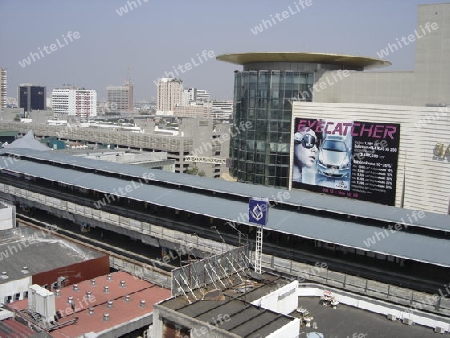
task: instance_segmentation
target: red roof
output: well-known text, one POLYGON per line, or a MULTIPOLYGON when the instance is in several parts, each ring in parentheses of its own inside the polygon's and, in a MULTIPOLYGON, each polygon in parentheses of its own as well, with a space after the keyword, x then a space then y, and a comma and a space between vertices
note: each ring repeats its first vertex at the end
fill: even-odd
MULTIPOLYGON (((118 272, 110 274, 112 279, 110 281, 107 276, 96 277, 94 286, 89 279, 78 284, 78 291, 74 291, 74 285, 66 287, 60 290, 60 295, 56 297, 56 310, 60 312, 62 317, 57 322, 61 324, 74 318, 78 318, 75 324, 71 324, 52 331, 51 335, 56 338, 76 337, 89 332, 100 332, 143 316, 150 315, 153 311, 153 305, 171 296, 171 291, 160 287, 151 283, 141 280, 125 272, 118 272), (69 297, 74 297, 72 298, 75 308, 75 315, 68 301, 69 297), (109 320, 105 321, 103 318, 104 314, 109 314, 109 320), (108 301, 112 301, 112 307, 108 309, 107 304, 108 301), (90 299, 86 296, 88 291, 92 293, 90 299), (145 307, 140 306, 143 299, 145 302, 145 307), (128 301, 124 300, 126 295, 130 296, 128 301), (90 314, 89 308, 93 308, 93 313, 90 314), (108 292, 105 292, 105 286, 108 286, 108 292), (121 281, 125 282, 122 288, 121 281)), ((27 300, 10 304, 11 308, 22 309, 27 308, 27 300)))
POLYGON ((26 338, 30 337, 34 334, 36 333, 28 327, 21 323, 11 318, 2 321, 0 321, 0 337, 17 338, 26 338))

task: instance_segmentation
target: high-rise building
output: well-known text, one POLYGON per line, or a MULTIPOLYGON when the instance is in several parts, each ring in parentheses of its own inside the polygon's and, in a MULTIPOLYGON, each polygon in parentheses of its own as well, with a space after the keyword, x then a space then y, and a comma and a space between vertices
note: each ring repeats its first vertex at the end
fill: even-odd
MULTIPOLYGON (((234 89, 234 134, 231 141, 230 150, 231 164, 230 173, 241 182, 287 188, 290 174, 290 153, 294 143, 292 136, 292 106, 305 106, 312 102, 329 104, 329 109, 333 110, 335 106, 355 103, 368 104, 414 106, 430 106, 448 108, 450 103, 450 50, 446 43, 450 38, 450 3, 419 5, 417 27, 413 34, 408 36, 408 41, 416 40, 416 62, 414 71, 396 72, 365 72, 366 69, 392 65, 383 58, 402 48, 400 40, 388 44, 384 49, 377 53, 380 59, 355 56, 318 53, 245 53, 220 55, 216 59, 244 66, 242 71, 235 70, 234 89)), ((445 135, 439 135, 435 156, 447 156, 446 143, 442 141, 445 135)), ((389 117, 390 108, 378 107, 389 117)), ((444 110, 436 113, 439 118, 448 114, 444 110)), ((310 143, 306 146, 314 148, 314 144, 310 143)), ((328 172, 329 176, 337 174, 328 172)), ((406 41, 404 36, 401 41, 406 41)))
POLYGON ((438 4, 418 5, 417 31, 420 38, 417 39, 415 53, 416 53, 414 75, 414 95, 412 95, 413 105, 450 105, 450 49, 449 45, 450 37, 450 2, 438 4))
POLYGON ((6 68, 0 68, 0 110, 2 110, 5 108, 6 108, 7 88, 7 72, 6 68))
POLYGON ((83 88, 79 89, 71 88, 65 88, 61 89, 54 89, 52 92, 52 110, 57 113, 67 114, 71 116, 77 116, 83 119, 88 119, 89 117, 97 115, 97 94, 95 90, 88 90, 83 88))
POLYGON ((315 93, 317 79, 325 72, 333 70, 341 72, 351 70, 363 71, 366 66, 386 65, 391 63, 371 58, 330 54, 312 53, 243 53, 241 54, 226 54, 218 56, 218 60, 244 65, 243 71, 235 71, 234 105, 235 105, 234 127, 235 132, 232 136, 230 153, 232 161, 230 171, 232 175, 242 182, 280 187, 288 187, 290 172, 290 153, 291 131, 292 101, 313 101, 315 93))
MULTIPOLYGON (((423 184, 434 188, 442 184, 433 182, 433 178, 437 177, 444 182, 440 175, 446 171, 444 158, 450 157, 450 147, 446 137, 447 125, 450 102, 450 48, 444 43, 450 39, 450 3, 419 5, 417 27, 407 40, 417 40, 415 70, 405 72, 365 72, 366 69, 391 65, 385 58, 400 48, 400 39, 387 45, 378 55, 380 59, 356 56, 318 53, 247 53, 219 55, 216 59, 244 66, 243 71, 236 70, 234 82, 234 124, 230 150, 231 163, 230 172, 238 181, 287 188, 292 176, 292 187, 343 195, 354 198, 366 199, 389 205, 404 206, 408 195, 402 192, 402 186, 386 181, 385 186, 389 193, 382 192, 378 198, 368 190, 370 180, 357 181, 354 176, 361 163, 343 155, 353 151, 352 156, 361 153, 361 144, 375 144, 377 137, 401 144, 389 147, 391 152, 402 154, 388 162, 387 156, 376 154, 376 158, 385 159, 377 163, 392 167, 390 174, 407 188, 410 182, 424 190, 415 180, 416 174, 423 178, 423 184), (325 160, 324 156, 336 156, 323 146, 330 133, 335 136, 334 142, 341 137, 342 157, 334 162, 325 160), (334 120, 340 126, 352 124, 365 126, 359 133, 345 129, 328 130, 321 125, 331 126, 334 120), (377 135, 382 125, 398 130, 397 138, 392 135, 377 135), (299 159, 304 153, 294 153, 294 149, 299 149, 299 143, 305 149, 312 149, 307 161, 299 159), (310 141, 301 132, 312 130, 312 123, 317 123, 316 134, 310 141), (404 139, 414 140, 414 151, 409 150, 404 139), (299 174, 300 162, 306 168, 304 177, 299 174), (309 106, 322 103, 315 111, 309 106), (367 190, 357 192, 358 184, 367 190), (413 169, 404 171, 404 163, 413 169), (418 120, 415 125, 411 123, 412 117, 418 120), (427 119, 440 122, 432 125, 427 119), (294 116, 295 108, 301 112, 294 116), (417 109, 417 115, 409 113, 417 109), (378 131, 371 134, 371 128, 378 131)), ((448 194, 443 200, 444 207, 440 206, 439 212, 448 212, 448 194)))
POLYGON ((173 115, 173 111, 175 106, 180 106, 182 102, 183 84, 182 80, 178 79, 170 78, 161 78, 158 83, 157 88, 157 114, 164 115, 173 115))
POLYGON ((107 106, 110 111, 133 111, 133 84, 128 79, 123 86, 110 86, 106 87, 107 91, 107 106))
POLYGON ((24 108, 24 112, 30 112, 34 110, 46 110, 46 86, 38 86, 30 84, 21 84, 18 89, 18 98, 19 108, 24 108))

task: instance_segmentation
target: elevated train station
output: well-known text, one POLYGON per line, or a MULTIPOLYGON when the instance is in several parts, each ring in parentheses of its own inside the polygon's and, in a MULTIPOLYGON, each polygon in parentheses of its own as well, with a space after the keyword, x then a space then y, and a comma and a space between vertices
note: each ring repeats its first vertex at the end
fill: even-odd
POLYGON ((254 243, 255 229, 248 221, 248 197, 267 197, 271 204, 269 222, 264 231, 263 268, 296 278, 302 273, 310 280, 357 292, 370 294, 401 304, 411 304, 419 301, 399 290, 412 290, 438 295, 440 299, 433 304, 423 304, 423 309, 440 314, 450 315, 450 304, 445 289, 450 270, 449 241, 450 224, 446 215, 415 211, 300 191, 293 191, 170 173, 133 166, 73 157, 48 151, 37 151, 22 149, 2 149, 1 157, 0 196, 21 207, 34 208, 73 222, 118 233, 154 246, 176 250, 182 244, 200 248, 203 241, 214 240, 223 247, 254 243), (328 266, 326 276, 309 271, 305 273, 305 264, 313 265, 318 262, 325 262, 328 266), (392 293, 398 287, 398 293, 392 293))

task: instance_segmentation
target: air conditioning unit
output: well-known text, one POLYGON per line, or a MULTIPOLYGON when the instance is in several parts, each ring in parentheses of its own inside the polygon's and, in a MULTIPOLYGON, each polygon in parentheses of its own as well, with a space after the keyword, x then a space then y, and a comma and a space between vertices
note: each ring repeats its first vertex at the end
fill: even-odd
POLYGON ((445 333, 445 329, 441 327, 435 327, 434 332, 437 333, 445 333))
POLYGON ((387 317, 388 319, 393 321, 397 320, 397 317, 393 314, 389 313, 387 317))
POLYGON ((413 321, 412 320, 408 318, 404 318, 402 322, 404 323, 402 324, 411 325, 413 324, 413 321))

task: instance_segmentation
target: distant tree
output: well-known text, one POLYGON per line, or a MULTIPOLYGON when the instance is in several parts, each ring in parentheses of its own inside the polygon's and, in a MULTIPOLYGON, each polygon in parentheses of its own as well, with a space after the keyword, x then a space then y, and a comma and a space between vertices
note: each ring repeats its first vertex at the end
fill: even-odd
POLYGON ((185 173, 192 175, 203 177, 207 176, 204 170, 200 170, 196 167, 194 167, 192 168, 187 169, 185 173))

